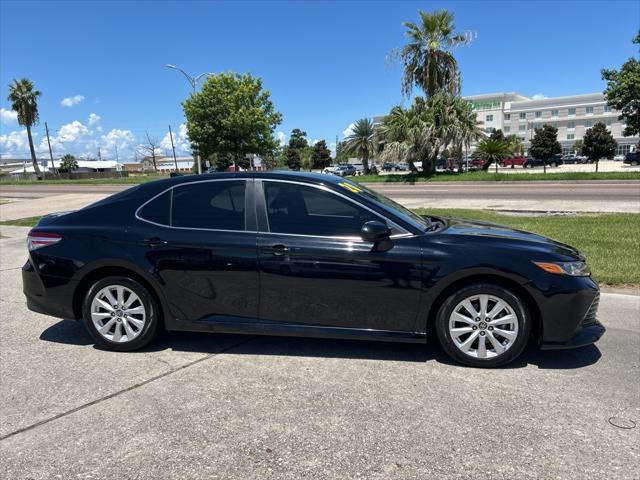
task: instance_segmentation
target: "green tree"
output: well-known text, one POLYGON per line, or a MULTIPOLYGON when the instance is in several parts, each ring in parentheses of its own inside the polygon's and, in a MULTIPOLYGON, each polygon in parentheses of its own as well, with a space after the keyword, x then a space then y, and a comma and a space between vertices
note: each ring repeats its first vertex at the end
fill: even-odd
POLYGON ((288 145, 290 149, 304 150, 309 146, 307 138, 307 133, 297 128, 292 130, 288 145))
POLYGON ((419 10, 419 20, 418 24, 411 22, 404 23, 409 43, 398 52, 403 64, 403 73, 402 88, 404 95, 409 96, 414 86, 420 87, 429 98, 442 90, 456 95, 460 89, 460 78, 457 62, 452 53, 454 47, 468 43, 468 38, 463 34, 454 32, 454 15, 446 10, 441 10, 430 13, 419 10))
POLYGON ((312 167, 316 169, 323 169, 329 166, 331 162, 331 153, 326 144, 326 140, 320 140, 314 144, 312 151, 311 160, 312 167))
MULTIPOLYGON (((601 71, 602 77, 607 83, 607 87, 604 92, 608 105, 622 112, 618 118, 626 123, 626 127, 623 133, 624 136, 632 136, 640 134, 640 62, 635 58, 631 58, 624 63, 619 71, 612 69, 604 69, 601 71)), ((640 31, 633 41, 634 44, 640 44, 640 31)))
POLYGON ((423 160, 427 156, 430 146, 430 133, 429 120, 425 109, 416 106, 406 109, 396 105, 382 121, 377 130, 377 136, 383 147, 381 156, 382 160, 394 162, 402 161, 408 163, 410 171, 417 172, 415 162, 423 160))
POLYGON ((66 172, 71 174, 74 171, 78 169, 78 164, 77 160, 73 155, 69 154, 65 154, 61 159, 61 164, 60 162, 59 170, 66 172))
POLYGON ((577 155, 582 155, 583 153, 583 147, 584 145, 583 140, 578 139, 578 140, 575 141, 572 149, 576 154, 577 155))
POLYGON ((616 147, 616 143, 611 133, 603 123, 599 122, 587 130, 584 136, 582 152, 587 156, 589 160, 596 163, 596 172, 598 172, 598 168, 599 160, 602 158, 612 159, 615 153, 616 147))
POLYGON ((281 121, 282 115, 275 110, 268 91, 263 89, 261 78, 253 78, 250 74, 223 73, 209 76, 198 93, 191 94, 189 98, 182 103, 187 121, 188 138, 196 146, 202 158, 207 158, 214 153, 220 156, 232 156, 237 164, 245 164, 248 154, 264 155, 275 151, 277 143, 274 137, 275 128, 281 121))
POLYGON ((34 89, 34 83, 25 77, 19 80, 14 79, 13 83, 9 85, 9 91, 8 100, 11 104, 12 110, 16 112, 19 125, 26 127, 29 146, 32 163, 36 176, 41 179, 42 175, 38 164, 34 147, 31 128, 38 123, 39 119, 37 100, 41 96, 41 92, 34 89))
POLYGON ((529 152, 533 157, 543 161, 543 165, 544 173, 546 173, 546 165, 548 160, 553 156, 562 152, 562 148, 557 139, 557 128, 547 124, 535 129, 534 137, 531 142, 529 152))
POLYGON ((505 136, 502 130, 500 129, 493 129, 490 135, 490 138, 494 140, 505 141, 505 136))
POLYGON ((336 152, 336 157, 335 159, 336 163, 344 163, 348 162, 349 156, 348 152, 346 150, 345 146, 345 142, 341 141, 337 141, 336 152))
POLYGON ((291 148, 287 148, 285 152, 286 164, 290 170, 299 171, 302 165, 302 160, 298 149, 291 148))
POLYGON ((478 145, 474 153, 476 157, 481 159, 485 162, 481 170, 487 170, 493 162, 496 167, 496 171, 501 160, 509 157, 512 153, 510 146, 504 139, 486 138, 478 144, 478 145))
MULTIPOLYGON (((514 134, 511 134, 507 136, 506 135, 505 140, 509 145, 514 155, 522 155, 524 151, 524 147, 522 141, 520 137, 514 134)), ((515 166, 512 164, 512 168, 515 166)))
POLYGON ((373 120, 366 118, 362 118, 357 121, 352 129, 351 133, 345 137, 344 148, 347 154, 354 154, 362 160, 363 172, 365 175, 369 173, 369 159, 375 152, 374 131, 373 120))

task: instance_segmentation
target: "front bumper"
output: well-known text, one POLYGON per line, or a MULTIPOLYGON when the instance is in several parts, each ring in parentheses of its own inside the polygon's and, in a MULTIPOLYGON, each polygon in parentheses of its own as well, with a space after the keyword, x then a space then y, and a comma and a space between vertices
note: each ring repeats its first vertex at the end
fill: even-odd
POLYGON ((574 336, 567 340, 562 342, 543 342, 540 348, 543 350, 562 349, 576 348, 590 345, 598 341, 602 337, 606 330, 606 328, 597 320, 587 325, 584 325, 574 336))

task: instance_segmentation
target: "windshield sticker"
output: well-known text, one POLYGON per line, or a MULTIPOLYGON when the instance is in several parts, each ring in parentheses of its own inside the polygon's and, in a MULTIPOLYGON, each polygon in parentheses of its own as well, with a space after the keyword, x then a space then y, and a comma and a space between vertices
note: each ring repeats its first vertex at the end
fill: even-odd
POLYGON ((359 193, 363 190, 354 185, 345 182, 341 182, 337 184, 348 190, 354 193, 359 193))

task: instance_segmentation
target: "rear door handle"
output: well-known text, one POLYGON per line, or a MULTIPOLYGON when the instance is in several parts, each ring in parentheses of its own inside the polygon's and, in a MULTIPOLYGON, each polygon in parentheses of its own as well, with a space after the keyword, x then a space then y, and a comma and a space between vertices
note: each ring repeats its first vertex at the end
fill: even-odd
POLYGON ((166 241, 156 237, 152 238, 149 238, 142 240, 141 244, 153 248, 163 246, 165 246, 169 243, 166 241))

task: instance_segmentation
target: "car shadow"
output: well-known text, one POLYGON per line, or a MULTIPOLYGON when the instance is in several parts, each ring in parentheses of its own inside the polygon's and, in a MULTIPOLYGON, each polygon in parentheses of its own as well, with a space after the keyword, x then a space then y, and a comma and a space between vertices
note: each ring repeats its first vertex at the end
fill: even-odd
MULTIPOLYGON (((145 352, 155 352, 169 350, 200 353, 214 353, 222 351, 226 354, 247 355, 266 355, 329 358, 360 359, 425 363, 431 361, 449 365, 458 365, 441 348, 436 342, 430 342, 426 345, 422 344, 297 337, 240 335, 186 332, 162 333, 154 342, 140 351, 145 352)), ((575 349, 542 351, 534 345, 529 345, 517 360, 501 368, 514 369, 534 365, 542 369, 571 369, 582 368, 597 363, 602 355, 597 346, 593 345, 575 349)), ((62 320, 43 331, 39 338, 44 341, 56 343, 84 346, 94 344, 93 340, 81 322, 70 320, 62 320)))

